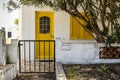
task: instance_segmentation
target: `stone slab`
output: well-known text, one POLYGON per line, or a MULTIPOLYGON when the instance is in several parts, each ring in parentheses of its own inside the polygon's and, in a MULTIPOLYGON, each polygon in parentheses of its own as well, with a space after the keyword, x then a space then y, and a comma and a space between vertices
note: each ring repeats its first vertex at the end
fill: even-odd
POLYGON ((5 66, 0 66, 0 80, 12 80, 16 77, 17 71, 17 65, 15 64, 8 64, 5 66))
POLYGON ((56 63, 56 76, 57 80, 67 80, 66 76, 61 63, 56 63))

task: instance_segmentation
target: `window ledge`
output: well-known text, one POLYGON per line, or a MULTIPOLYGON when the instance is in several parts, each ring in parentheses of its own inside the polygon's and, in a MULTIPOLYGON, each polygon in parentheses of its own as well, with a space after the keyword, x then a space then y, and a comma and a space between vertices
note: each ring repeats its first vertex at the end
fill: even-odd
POLYGON ((96 43, 96 41, 94 40, 62 40, 62 43, 65 44, 89 44, 96 43))

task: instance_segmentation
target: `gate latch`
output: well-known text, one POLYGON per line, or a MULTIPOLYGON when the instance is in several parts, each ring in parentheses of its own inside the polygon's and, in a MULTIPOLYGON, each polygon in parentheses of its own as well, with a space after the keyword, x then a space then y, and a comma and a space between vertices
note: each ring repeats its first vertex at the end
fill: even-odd
POLYGON ((22 46, 23 44, 18 43, 18 46, 22 46))

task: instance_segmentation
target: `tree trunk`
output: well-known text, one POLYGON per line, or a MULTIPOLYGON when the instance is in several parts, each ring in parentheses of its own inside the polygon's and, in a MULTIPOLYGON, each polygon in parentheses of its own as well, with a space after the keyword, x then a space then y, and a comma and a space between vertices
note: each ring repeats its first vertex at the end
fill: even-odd
POLYGON ((97 40, 95 40, 99 43, 101 43, 105 42, 105 38, 101 35, 99 34, 95 34, 97 40))

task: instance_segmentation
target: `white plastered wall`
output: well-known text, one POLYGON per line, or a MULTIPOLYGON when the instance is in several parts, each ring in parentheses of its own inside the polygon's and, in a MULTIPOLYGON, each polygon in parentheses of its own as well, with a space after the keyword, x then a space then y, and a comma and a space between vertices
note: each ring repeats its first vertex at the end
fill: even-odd
MULTIPOLYGON (((68 64, 69 63, 74 64, 78 64, 83 63, 81 64, 92 63, 109 63, 120 62, 120 60, 118 59, 99 59, 99 50, 98 50, 100 46, 94 41, 90 41, 76 40, 70 40, 70 15, 64 12, 60 11, 56 12, 54 12, 54 36, 56 43, 56 47, 55 45, 56 49, 55 48, 56 56, 56 61, 59 62, 68 64)), ((22 34, 22 40, 35 40, 35 11, 53 11, 52 9, 47 7, 43 8, 39 8, 29 7, 23 6, 21 10, 21 18, 22 34)), ((31 59, 34 59, 34 54, 32 54, 31 57, 31 59)), ((32 50, 31 52, 33 52, 32 50)))
MULTIPOLYGON (((21 16, 22 14, 21 18, 21 22, 22 26, 21 24, 22 28, 22 39, 27 40, 35 40, 35 11, 54 11, 51 9, 46 7, 44 8, 40 8, 28 7, 24 6, 23 8, 22 6, 21 16)), ((59 12, 61 11, 57 12, 54 12, 54 32, 55 36, 54 34, 55 38, 59 39, 57 38, 65 39, 69 39, 70 24, 70 18, 68 14, 63 12, 59 12)))

